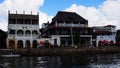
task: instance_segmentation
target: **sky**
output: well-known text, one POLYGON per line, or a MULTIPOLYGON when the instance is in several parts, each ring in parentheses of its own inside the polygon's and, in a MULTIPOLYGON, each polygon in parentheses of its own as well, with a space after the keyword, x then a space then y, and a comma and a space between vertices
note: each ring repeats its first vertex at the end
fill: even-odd
POLYGON ((120 29, 120 12, 119 14, 120 10, 120 0, 0 0, 0 29, 5 30, 3 31, 7 31, 7 29, 8 23, 7 25, 8 19, 8 10, 10 10, 10 13, 16 13, 16 9, 17 11, 17 13, 23 13, 24 10, 26 14, 30 14, 32 10, 33 14, 37 14, 38 11, 39 13, 39 23, 40 27, 39 25, 40 29, 43 22, 44 23, 48 21, 52 21, 50 20, 56 15, 58 11, 62 11, 75 12, 84 18, 88 20, 89 27, 97 26, 114 25, 115 25, 117 29, 120 29))
POLYGON ((63 10, 71 6, 72 4, 83 5, 87 7, 93 6, 97 8, 100 4, 102 4, 104 0, 45 0, 43 6, 41 7, 40 8, 41 11, 45 12, 49 15, 55 15, 58 11, 63 10))

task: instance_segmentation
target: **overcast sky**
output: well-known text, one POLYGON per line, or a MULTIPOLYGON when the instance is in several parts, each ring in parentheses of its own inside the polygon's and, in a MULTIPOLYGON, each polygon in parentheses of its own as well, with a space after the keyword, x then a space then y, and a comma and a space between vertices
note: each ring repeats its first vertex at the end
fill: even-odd
POLYGON ((114 25, 118 28, 116 29, 120 29, 120 0, 0 0, 0 29, 1 29, 5 31, 7 31, 8 14, 8 10, 10 10, 11 13, 16 13, 16 9, 17 11, 17 13, 23 13, 23 10, 24 12, 30 14, 32 10, 34 14, 38 14, 36 13, 39 12, 39 24, 41 28, 41 24, 51 20, 56 14, 59 11, 66 11, 75 12, 79 14, 81 16, 88 20, 89 25, 90 27, 95 26, 101 26, 110 25, 114 25))

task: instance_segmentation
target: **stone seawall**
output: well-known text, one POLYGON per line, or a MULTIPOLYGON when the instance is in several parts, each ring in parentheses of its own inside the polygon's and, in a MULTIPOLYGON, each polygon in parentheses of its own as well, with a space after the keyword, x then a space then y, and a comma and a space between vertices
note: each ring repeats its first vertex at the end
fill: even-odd
POLYGON ((84 47, 86 48, 44 48, 32 49, 34 48, 30 49, 24 49, 10 50, 0 50, 0 54, 7 54, 11 52, 16 53, 18 53, 22 55, 23 56, 38 56, 53 55, 63 55, 78 54, 100 54, 104 53, 102 54, 107 53, 120 53, 120 47, 102 47, 94 48, 90 48, 84 47))

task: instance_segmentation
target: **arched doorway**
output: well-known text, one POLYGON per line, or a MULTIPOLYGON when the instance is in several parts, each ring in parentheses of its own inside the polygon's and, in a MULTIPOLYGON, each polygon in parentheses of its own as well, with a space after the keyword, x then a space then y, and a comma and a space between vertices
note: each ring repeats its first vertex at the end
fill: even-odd
POLYGON ((23 31, 24 30, 18 30, 17 33, 17 35, 22 36, 24 34, 23 31))
POLYGON ((10 29, 9 34, 15 34, 15 30, 11 30, 10 29))
POLYGON ((30 42, 31 41, 27 40, 25 46, 26 44, 26 48, 30 48, 30 42))
POLYGON ((23 41, 22 40, 18 40, 17 44, 17 48, 23 48, 23 41))
POLYGON ((33 48, 37 48, 37 41, 35 40, 33 40, 32 46, 33 48))
POLYGON ((30 30, 26 30, 25 33, 26 36, 30 36, 31 35, 31 31, 30 30))
POLYGON ((14 40, 10 40, 9 43, 9 49, 15 49, 15 41, 14 40))

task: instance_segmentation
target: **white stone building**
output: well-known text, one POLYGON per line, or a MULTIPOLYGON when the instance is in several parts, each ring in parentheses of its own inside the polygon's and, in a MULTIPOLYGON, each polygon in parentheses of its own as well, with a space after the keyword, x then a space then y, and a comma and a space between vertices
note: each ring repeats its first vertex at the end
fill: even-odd
POLYGON ((11 49, 24 48, 36 48, 37 46, 37 39, 39 35, 39 16, 38 14, 34 15, 36 14, 33 15, 32 13, 30 14, 16 14, 18 13, 14 14, 13 14, 9 12, 8 17, 8 31, 7 44, 7 48, 11 49))
POLYGON ((96 45, 97 47, 103 44, 100 43, 103 41, 107 41, 109 46, 111 43, 115 43, 116 41, 115 36, 116 38, 116 27, 112 25, 108 25, 106 26, 102 26, 96 27, 98 26, 94 27, 93 26, 93 30, 96 36, 96 39, 93 41, 96 41, 96 45))

